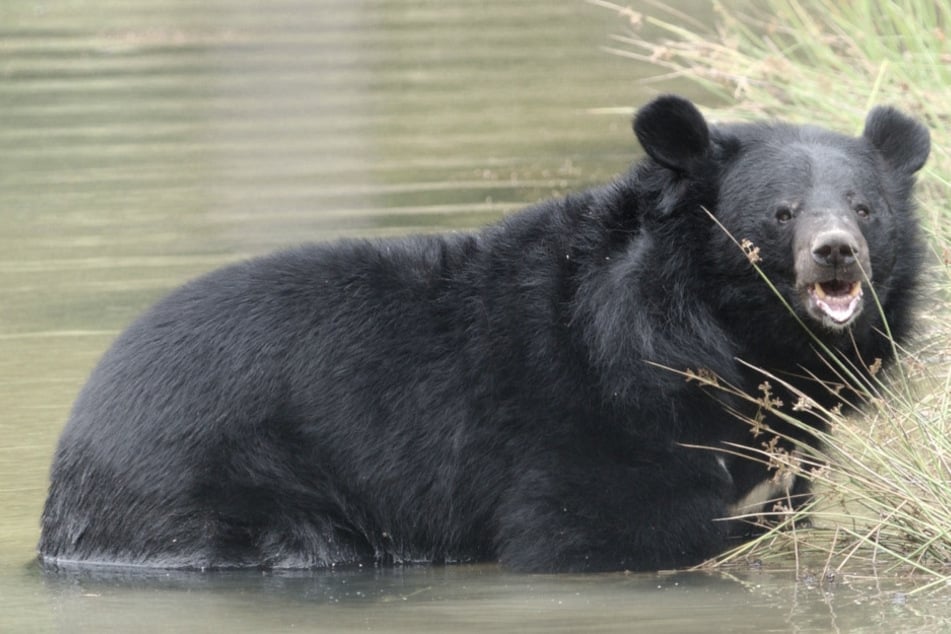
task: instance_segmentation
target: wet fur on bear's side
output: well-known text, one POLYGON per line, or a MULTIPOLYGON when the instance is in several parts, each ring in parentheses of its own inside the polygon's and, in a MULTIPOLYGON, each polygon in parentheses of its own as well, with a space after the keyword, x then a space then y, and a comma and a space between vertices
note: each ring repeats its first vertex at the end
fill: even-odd
MULTIPOLYGON (((874 109, 860 138, 780 123, 710 125, 690 102, 668 95, 641 108, 633 126, 648 156, 611 185, 535 205, 479 232, 306 246, 223 268, 178 288, 135 321, 107 351, 74 405, 54 458, 39 548, 41 561, 52 566, 104 564, 169 568, 302 567, 400 562, 496 560, 513 569, 536 571, 657 570, 696 563, 724 549, 729 524, 717 521, 769 475, 757 463, 680 445, 756 444, 748 429, 695 384, 662 367, 709 370, 753 393, 762 379, 736 359, 788 376, 830 376, 808 336, 707 211, 730 232, 758 247, 762 268, 801 318, 827 343, 860 366, 891 354, 873 292, 896 339, 905 339, 923 251, 912 207, 912 185, 930 150, 927 129, 891 108, 874 109)), ((817 383, 789 378, 821 403, 830 395, 817 383)))

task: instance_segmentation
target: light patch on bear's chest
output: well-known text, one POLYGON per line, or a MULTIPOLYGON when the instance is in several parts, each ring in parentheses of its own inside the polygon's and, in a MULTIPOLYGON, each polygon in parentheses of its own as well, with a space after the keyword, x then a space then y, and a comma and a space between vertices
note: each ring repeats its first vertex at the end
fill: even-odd
POLYGON ((742 498, 729 507, 729 517, 756 515, 767 512, 773 504, 784 502, 789 496, 795 483, 796 475, 796 469, 784 468, 777 472, 771 477, 764 480, 755 486, 742 498))
POLYGON ((765 512, 767 504, 774 502, 782 498, 788 489, 780 486, 771 479, 761 482, 748 492, 741 500, 730 506, 728 514, 730 517, 756 515, 765 512))

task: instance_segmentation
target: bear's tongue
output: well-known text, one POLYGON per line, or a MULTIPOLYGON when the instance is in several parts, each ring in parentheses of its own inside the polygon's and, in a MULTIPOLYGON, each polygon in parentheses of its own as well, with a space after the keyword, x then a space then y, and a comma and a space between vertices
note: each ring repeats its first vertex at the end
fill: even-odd
POLYGON ((810 296, 821 311, 834 321, 841 324, 848 322, 855 313, 862 295, 862 286, 860 281, 850 282, 839 280, 816 283, 810 286, 809 291, 810 296))

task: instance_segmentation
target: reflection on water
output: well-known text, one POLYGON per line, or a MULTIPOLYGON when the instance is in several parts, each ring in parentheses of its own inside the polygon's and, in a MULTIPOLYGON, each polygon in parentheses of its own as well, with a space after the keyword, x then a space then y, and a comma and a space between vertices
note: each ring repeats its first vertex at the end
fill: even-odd
POLYGON ((86 631, 137 630, 155 623, 166 629, 186 631, 198 624, 213 624, 218 631, 274 631, 296 629, 333 632, 366 631, 540 632, 577 631, 713 632, 758 632, 775 629, 810 632, 851 631, 884 623, 900 624, 903 631, 936 624, 910 610, 901 595, 867 587, 826 590, 793 585, 772 575, 749 575, 739 578, 699 573, 652 575, 527 576, 501 573, 493 566, 456 566, 282 574, 240 572, 205 575, 196 573, 150 576, 116 573, 61 575, 47 579, 46 596, 57 628, 81 623, 86 631))
POLYGON ((151 575, 111 573, 42 575, 31 565, 50 454, 73 397, 88 371, 119 329, 160 294, 196 274, 233 260, 305 240, 466 228, 482 224, 535 199, 609 178, 625 167, 636 151, 627 116, 616 111, 643 101, 652 89, 635 81, 652 72, 599 50, 622 25, 615 15, 581 2, 477 0, 323 0, 311 4, 285 0, 140 0, 0 2, 0 510, 0 631, 321 630, 602 630, 699 631, 792 628, 804 631, 926 624, 928 614, 948 615, 923 599, 903 600, 893 589, 841 588, 830 594, 793 583, 787 572, 736 579, 705 575, 657 576, 524 577, 502 573, 492 566, 325 572, 299 575, 258 574, 151 575))

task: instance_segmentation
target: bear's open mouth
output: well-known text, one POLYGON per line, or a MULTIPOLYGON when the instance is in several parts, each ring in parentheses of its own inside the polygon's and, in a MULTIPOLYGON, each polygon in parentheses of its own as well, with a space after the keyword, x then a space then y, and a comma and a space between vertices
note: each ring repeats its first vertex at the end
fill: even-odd
POLYGON ((863 293, 861 281, 848 281, 835 279, 827 281, 810 284, 807 288, 810 303, 812 308, 837 326, 845 326, 860 312, 863 293))

